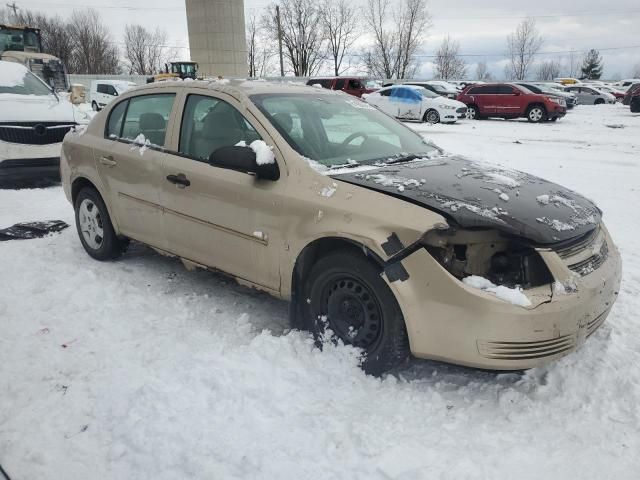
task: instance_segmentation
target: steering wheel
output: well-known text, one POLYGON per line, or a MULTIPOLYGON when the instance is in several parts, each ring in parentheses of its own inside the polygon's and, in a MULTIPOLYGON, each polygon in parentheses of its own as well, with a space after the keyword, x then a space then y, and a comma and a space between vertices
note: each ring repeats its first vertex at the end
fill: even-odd
POLYGON ((368 137, 367 133, 361 132, 354 132, 354 133, 348 136, 341 144, 342 147, 346 147, 349 144, 355 139, 359 137, 363 137, 363 141, 367 139, 368 137))

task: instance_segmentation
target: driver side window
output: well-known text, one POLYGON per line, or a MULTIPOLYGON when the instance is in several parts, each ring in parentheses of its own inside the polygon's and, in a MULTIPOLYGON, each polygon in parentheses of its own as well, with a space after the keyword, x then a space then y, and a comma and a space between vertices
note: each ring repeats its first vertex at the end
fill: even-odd
POLYGON ((212 97, 197 95, 188 96, 183 115, 180 135, 179 152, 193 159, 206 162, 214 151, 222 147, 233 146, 243 141, 248 145, 252 142, 262 138, 247 120, 235 108, 225 101, 212 97))

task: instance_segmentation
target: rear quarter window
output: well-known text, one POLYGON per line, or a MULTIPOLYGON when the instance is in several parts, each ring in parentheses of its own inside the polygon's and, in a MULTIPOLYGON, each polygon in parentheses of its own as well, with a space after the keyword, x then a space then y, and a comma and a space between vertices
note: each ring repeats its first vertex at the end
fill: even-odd
POLYGON ((119 103, 111 110, 107 123, 105 130, 105 138, 109 138, 113 139, 120 138, 122 134, 122 128, 124 116, 128 105, 128 99, 119 103))

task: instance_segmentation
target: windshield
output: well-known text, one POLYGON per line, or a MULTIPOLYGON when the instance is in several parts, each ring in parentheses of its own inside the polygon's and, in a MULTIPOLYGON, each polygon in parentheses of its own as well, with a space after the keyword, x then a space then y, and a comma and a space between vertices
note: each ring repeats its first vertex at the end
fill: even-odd
POLYGON ((327 167, 346 166, 376 163, 412 155, 425 156, 437 151, 420 136, 405 126, 358 99, 352 99, 337 95, 291 94, 261 94, 251 96, 251 99, 293 148, 303 156, 316 161, 327 167))
POLYGON ((13 28, 1 27, 0 30, 0 51, 28 51, 37 52, 41 51, 37 34, 33 32, 13 28))
POLYGON ((49 87, 33 74, 21 65, 9 62, 0 62, 2 65, 0 69, 0 94, 37 95, 42 96, 53 94, 49 87))

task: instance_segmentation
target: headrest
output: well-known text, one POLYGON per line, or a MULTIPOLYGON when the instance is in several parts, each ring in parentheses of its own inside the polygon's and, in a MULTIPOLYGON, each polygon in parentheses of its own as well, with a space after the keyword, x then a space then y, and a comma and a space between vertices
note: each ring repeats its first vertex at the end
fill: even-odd
POLYGON ((289 113, 277 113, 272 116, 273 120, 287 133, 290 133, 293 128, 293 119, 289 113))
POLYGON ((164 130, 166 127, 166 123, 162 115, 158 113, 151 112, 141 113, 139 120, 139 126, 140 130, 144 131, 153 130, 164 130))

